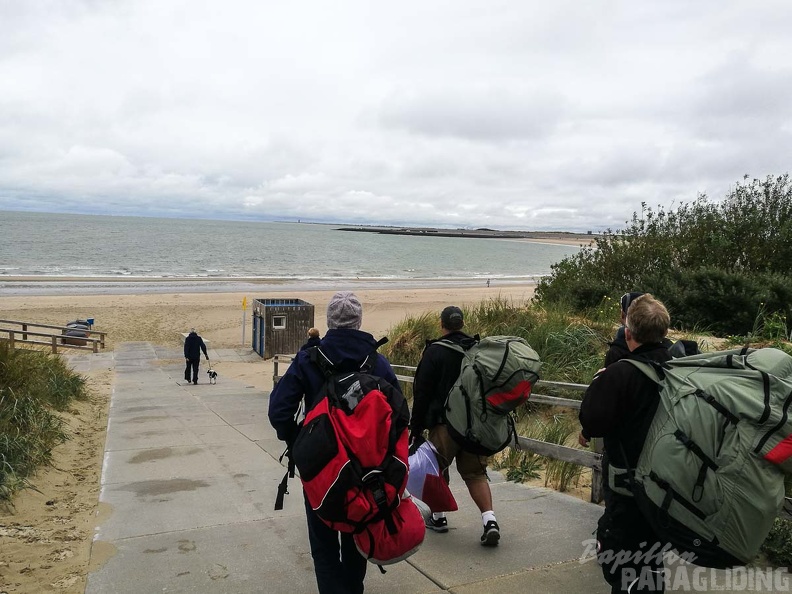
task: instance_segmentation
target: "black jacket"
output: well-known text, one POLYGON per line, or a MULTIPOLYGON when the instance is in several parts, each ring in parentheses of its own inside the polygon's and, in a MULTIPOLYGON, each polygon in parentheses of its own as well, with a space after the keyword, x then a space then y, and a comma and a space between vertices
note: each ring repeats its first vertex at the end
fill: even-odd
POLYGON ((188 359, 200 359, 201 351, 203 352, 204 356, 208 359, 207 349, 203 340, 197 333, 191 332, 186 338, 184 344, 184 356, 188 359))
POLYGON ((299 349, 302 350, 306 350, 313 347, 318 346, 320 345, 321 339, 320 337, 312 337, 307 340, 307 342, 299 349))
MULTIPOLYGON (((594 437, 602 437, 608 460, 620 467, 635 467, 643 447, 647 432, 659 403, 659 392, 657 384, 647 377, 637 368, 625 360, 621 360, 599 372, 593 379, 584 396, 579 415, 583 436, 587 439, 594 437)), ((628 356, 633 359, 663 362, 672 358, 664 344, 650 343, 639 347, 628 356)))
MULTIPOLYGON (((617 331, 612 342, 609 343, 609 349, 607 351, 603 367, 607 367, 620 360, 630 356, 630 351, 626 341, 625 332, 625 328, 622 324, 617 331)), ((663 338, 662 344, 665 348, 669 348, 674 344, 667 338, 663 338)))
POLYGON ((415 374, 413 386, 413 406, 410 429, 413 434, 418 434, 424 429, 429 429, 444 421, 443 409, 447 395, 459 376, 463 354, 435 343, 444 339, 458 344, 464 348, 468 348, 475 343, 475 339, 462 332, 452 332, 446 336, 427 342, 422 357, 415 374))

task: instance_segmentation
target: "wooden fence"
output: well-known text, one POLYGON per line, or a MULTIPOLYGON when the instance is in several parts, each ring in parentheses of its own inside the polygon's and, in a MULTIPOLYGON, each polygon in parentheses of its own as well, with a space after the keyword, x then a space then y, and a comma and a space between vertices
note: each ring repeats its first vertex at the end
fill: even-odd
POLYGON ((51 348, 52 353, 57 353, 59 348, 66 348, 91 351, 97 353, 100 348, 104 350, 106 333, 87 329, 78 329, 60 326, 10 320, 0 320, 0 340, 6 341, 10 343, 11 348, 15 348, 17 344, 45 345, 51 348), (63 332, 75 330, 86 336, 67 336, 63 332), (37 331, 37 329, 58 330, 59 334, 37 331), (80 342, 85 344, 74 344, 80 342))
MULTIPOLYGON (((603 498, 602 451, 601 440, 592 440, 591 444, 594 451, 588 451, 542 441, 517 435, 517 442, 522 449, 545 457, 564 462, 568 462, 590 468, 592 472, 592 480, 590 501, 594 503, 601 503, 603 498)), ((543 387, 583 392, 587 389, 589 385, 539 380, 530 398, 530 402, 579 410, 582 401, 574 399, 556 397, 536 392, 543 387)), ((407 375, 401 372, 414 373, 416 367, 399 365, 392 365, 399 381, 412 384, 414 375, 407 375)), ((294 355, 274 355, 273 386, 278 380, 279 356, 283 363, 289 364, 293 359, 294 355)), ((792 519, 792 498, 787 497, 781 516, 788 519, 792 519)))

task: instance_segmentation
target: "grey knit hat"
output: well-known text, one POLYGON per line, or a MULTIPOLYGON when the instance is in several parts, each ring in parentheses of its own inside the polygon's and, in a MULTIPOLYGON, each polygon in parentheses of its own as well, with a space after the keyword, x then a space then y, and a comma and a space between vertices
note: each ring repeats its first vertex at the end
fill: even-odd
POLYGON ((341 291, 334 294, 328 303, 327 314, 327 325, 328 329, 344 328, 349 329, 360 329, 362 322, 362 306, 356 295, 350 291, 341 291))

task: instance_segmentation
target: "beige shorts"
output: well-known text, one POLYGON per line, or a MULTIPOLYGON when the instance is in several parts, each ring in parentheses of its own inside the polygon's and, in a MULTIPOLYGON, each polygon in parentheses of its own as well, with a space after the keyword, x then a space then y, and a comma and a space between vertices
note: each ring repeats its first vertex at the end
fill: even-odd
POLYGON ((486 469, 488 460, 487 456, 481 456, 464 451, 452 438, 444 424, 438 424, 429 431, 428 438, 437 451, 439 464, 444 472, 451 464, 456 459, 456 467, 464 481, 479 480, 484 481, 488 480, 486 469))

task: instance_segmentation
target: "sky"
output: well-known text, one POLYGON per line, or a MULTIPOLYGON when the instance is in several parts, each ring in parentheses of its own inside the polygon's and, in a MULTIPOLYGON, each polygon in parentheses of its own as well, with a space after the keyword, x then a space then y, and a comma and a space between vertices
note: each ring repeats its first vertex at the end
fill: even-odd
POLYGON ((0 210, 398 225, 595 232, 619 228, 645 205, 670 208, 704 194, 719 201, 746 175, 759 178, 789 172, 792 136, 792 4, 786 0, 537 1, 403 0, 398 2, 227 0, 0 0, 0 210))

